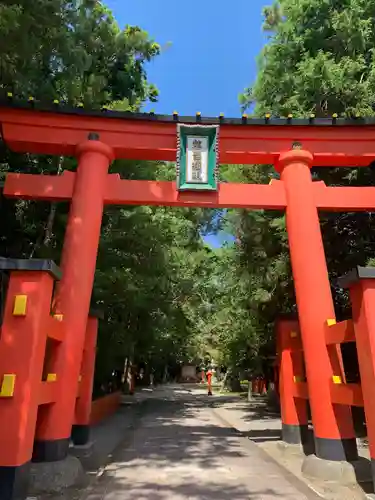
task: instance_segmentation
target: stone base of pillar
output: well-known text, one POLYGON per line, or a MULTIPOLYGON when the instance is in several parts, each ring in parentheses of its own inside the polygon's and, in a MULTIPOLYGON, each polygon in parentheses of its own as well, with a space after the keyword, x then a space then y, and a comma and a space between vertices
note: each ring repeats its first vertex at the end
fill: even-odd
POLYGON ((302 472, 304 476, 318 479, 326 481, 332 481, 340 483, 342 485, 351 485, 356 484, 359 482, 367 482, 372 480, 371 464, 368 460, 361 458, 352 462, 326 460, 319 458, 315 455, 310 455, 304 458, 302 466, 302 472))
POLYGON ((1 500, 26 500, 29 488, 30 470, 30 464, 29 462, 19 466, 0 466, 0 484, 1 500))
POLYGON ((88 469, 92 467, 93 459, 96 464, 96 458, 95 454, 96 450, 94 441, 90 441, 83 445, 73 445, 72 443, 69 452, 71 456, 77 457, 80 461, 84 469, 88 469))
POLYGON ((51 462, 64 460, 68 456, 70 438, 65 438, 63 439, 53 440, 39 441, 35 441, 34 445, 32 461, 35 462, 51 462))
POLYGON ((73 425, 72 429, 71 438, 75 446, 82 446, 88 443, 90 439, 90 426, 88 425, 73 425))
POLYGON ((356 438, 341 439, 337 439, 321 438, 314 436, 315 446, 315 452, 316 456, 322 459, 326 460, 339 461, 343 461, 352 462, 358 459, 358 455, 356 438))
POLYGON ((72 456, 68 456, 64 460, 51 462, 32 463, 30 469, 30 492, 35 495, 43 493, 58 493, 64 489, 82 483, 84 478, 84 473, 82 465, 78 458, 72 456))

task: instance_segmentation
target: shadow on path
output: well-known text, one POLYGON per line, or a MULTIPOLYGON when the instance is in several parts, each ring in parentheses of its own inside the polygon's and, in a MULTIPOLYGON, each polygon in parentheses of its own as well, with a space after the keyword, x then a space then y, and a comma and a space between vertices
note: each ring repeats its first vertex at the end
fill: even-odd
MULTIPOLYGON (((221 404, 219 400, 208 400, 206 394, 193 397, 179 400, 157 399, 148 402, 148 412, 142 418, 127 446, 119 448, 113 455, 113 462, 107 468, 94 489, 82 498, 89 500, 126 500, 130 499, 165 500, 201 499, 214 500, 268 500, 282 498, 293 500, 305 500, 310 497, 292 486, 276 466, 264 460, 253 444, 246 440, 251 448, 247 448, 233 427, 217 424, 209 406, 221 404)), ((317 498, 314 494, 311 498, 317 498)))

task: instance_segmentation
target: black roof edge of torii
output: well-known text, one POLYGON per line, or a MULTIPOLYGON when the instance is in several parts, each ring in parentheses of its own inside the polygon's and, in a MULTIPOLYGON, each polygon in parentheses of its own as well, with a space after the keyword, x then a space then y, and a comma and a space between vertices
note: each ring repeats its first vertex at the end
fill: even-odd
POLYGON ((57 113, 68 115, 72 115, 94 117, 104 117, 118 119, 136 120, 149 122, 170 123, 213 125, 260 126, 317 126, 321 127, 354 126, 375 126, 375 117, 359 117, 353 118, 333 116, 329 118, 318 118, 312 115, 306 118, 294 118, 291 114, 286 117, 275 117, 268 114, 262 118, 260 117, 249 117, 245 114, 238 118, 228 118, 222 115, 215 117, 203 117, 199 112, 194 116, 180 116, 175 111, 172 115, 156 114, 152 112, 144 113, 138 112, 136 113, 112 110, 104 106, 100 109, 86 108, 82 106, 72 106, 56 100, 52 102, 37 101, 32 98, 25 100, 7 97, 5 98, 0 96, 0 108, 2 107, 25 110, 31 109, 42 112, 57 113))

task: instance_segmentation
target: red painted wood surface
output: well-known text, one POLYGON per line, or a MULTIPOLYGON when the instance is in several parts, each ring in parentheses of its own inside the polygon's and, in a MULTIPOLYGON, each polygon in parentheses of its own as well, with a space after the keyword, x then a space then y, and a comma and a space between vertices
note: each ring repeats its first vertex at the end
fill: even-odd
POLYGON ((70 437, 76 402, 86 330, 92 292, 103 211, 103 199, 107 174, 112 157, 112 149, 99 141, 92 140, 82 143, 77 151, 79 159, 73 194, 64 241, 61 260, 62 278, 57 284, 54 299, 54 311, 63 314, 65 326, 64 340, 56 352, 53 372, 58 374, 61 385, 68 389, 61 392, 55 403, 47 407, 44 412, 43 425, 37 429, 37 441, 54 441, 70 437))
POLYGON ((370 456, 372 460, 375 460, 375 400, 374 396, 375 374, 375 359, 374 355, 375 345, 375 313, 374 309, 375 299, 375 279, 360 279, 349 287, 350 295, 350 299, 352 304, 353 320, 356 337, 356 344, 365 411, 367 431, 369 442, 370 456))
POLYGON ((90 421, 90 425, 96 425, 98 424, 115 413, 121 404, 121 392, 116 392, 98 399, 97 399, 92 402, 90 421))
POLYGON ((330 326, 326 326, 326 341, 327 345, 344 343, 351 342, 355 342, 355 334, 353 322, 352 320, 347 320, 335 324, 330 326))
POLYGON ((325 325, 328 318, 336 318, 324 250, 312 179, 310 170, 313 163, 313 157, 310 152, 303 150, 292 150, 282 155, 277 167, 281 174, 281 179, 284 183, 287 203, 286 220, 292 269, 303 349, 314 432, 315 437, 327 439, 346 439, 355 437, 350 408, 344 405, 334 406, 327 381, 332 380, 332 376, 344 376, 341 354, 337 346, 326 346, 325 325))
MULTIPOLYGON (((268 185, 238 184, 228 184, 224 183, 220 185, 218 192, 178 192, 175 182, 135 180, 121 180, 118 175, 108 175, 104 200, 104 204, 150 205, 206 207, 211 208, 217 207, 236 208, 244 207, 258 209, 282 209, 286 206, 283 186, 281 182, 276 181, 268 185)), ((67 201, 72 198, 75 174, 71 172, 64 172, 63 176, 50 176, 27 174, 8 174, 4 188, 4 196, 28 199, 39 199, 55 201, 67 201)))
MULTIPOLYGON (((277 210, 284 209, 286 204, 283 181, 274 181, 269 185, 222 183, 216 193, 190 192, 178 192, 175 182, 162 181, 130 180, 123 180, 116 174, 107 175, 107 182, 104 197, 104 204, 151 205, 178 206, 189 206, 213 208, 230 208, 273 209, 277 210)), ((66 170, 61 176, 56 176, 12 173, 7 175, 4 190, 4 195, 10 197, 56 201, 67 201, 72 198, 75 173, 66 170)), ((338 211, 366 211, 375 209, 375 187, 328 187, 322 182, 313 182, 313 188, 314 198, 317 208, 321 210, 338 211)))
POLYGON ((278 319, 276 323, 276 329, 277 349, 279 360, 279 367, 280 373, 279 388, 281 408, 282 423, 288 425, 308 425, 308 418, 306 402, 307 394, 307 383, 296 383, 295 378, 304 379, 303 352, 297 347, 301 347, 301 337, 298 322, 298 320, 278 319), (305 392, 297 391, 301 386, 305 388, 305 392))
POLYGON ((75 411, 75 425, 89 425, 92 405, 92 396, 94 380, 97 336, 98 330, 98 318, 94 317, 89 317, 87 322, 84 348, 81 367, 81 381, 79 385, 79 394, 76 402, 75 411))
POLYGON ((345 405, 363 407, 364 405, 361 385, 352 383, 353 384, 335 384, 331 381, 330 386, 331 395, 333 403, 341 405, 345 405))
POLYGON ((53 278, 46 272, 15 271, 11 273, 6 299, 0 342, 0 384, 5 374, 14 374, 16 378, 13 397, 1 398, 0 413, 0 466, 16 466, 24 464, 31 460, 35 432, 37 421, 38 405, 45 400, 49 401, 53 396, 53 382, 48 387, 42 383, 43 367, 47 329, 53 285, 53 278), (27 295, 27 307, 25 316, 13 316, 14 303, 16 295, 27 295))
MULTIPOLYGON (((86 140, 89 133, 94 132, 100 134, 100 140, 113 148, 116 158, 148 160, 176 161, 176 123, 118 118, 98 117, 83 115, 71 115, 62 113, 0 107, 0 118, 4 140, 13 151, 72 156, 75 152, 77 145, 86 140)), ((314 166, 368 166, 375 158, 375 126, 358 127, 354 126, 336 127, 293 126, 289 125, 281 127, 249 125, 236 125, 222 124, 220 128, 220 162, 224 164, 275 164, 281 153, 291 149, 293 143, 300 142, 304 148, 314 154, 314 166)))

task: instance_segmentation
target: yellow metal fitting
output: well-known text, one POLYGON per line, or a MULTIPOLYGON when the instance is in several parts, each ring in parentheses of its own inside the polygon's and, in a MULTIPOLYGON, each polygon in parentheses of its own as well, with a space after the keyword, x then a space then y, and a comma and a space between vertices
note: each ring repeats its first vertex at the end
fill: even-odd
POLYGON ((294 331, 291 331, 290 333, 290 337, 293 338, 294 338, 298 337, 298 333, 294 331))
POLYGON ((50 373, 48 374, 47 375, 47 382, 56 382, 57 378, 57 374, 55 373, 50 373))
POLYGON ((326 323, 328 327, 329 326, 332 326, 336 324, 336 320, 334 319, 327 319, 326 323))
POLYGON ((342 381, 341 376, 334 375, 332 378, 334 384, 342 384, 342 381))
POLYGON ((63 314, 54 314, 53 316, 55 320, 60 321, 58 322, 62 322, 64 318, 63 314))
POLYGON ((14 299, 13 314, 15 316, 24 316, 26 315, 27 305, 27 295, 16 295, 14 299))
POLYGON ((11 397, 14 395, 16 376, 15 374, 4 374, 3 379, 1 386, 0 393, 0 397, 6 398, 11 397))

